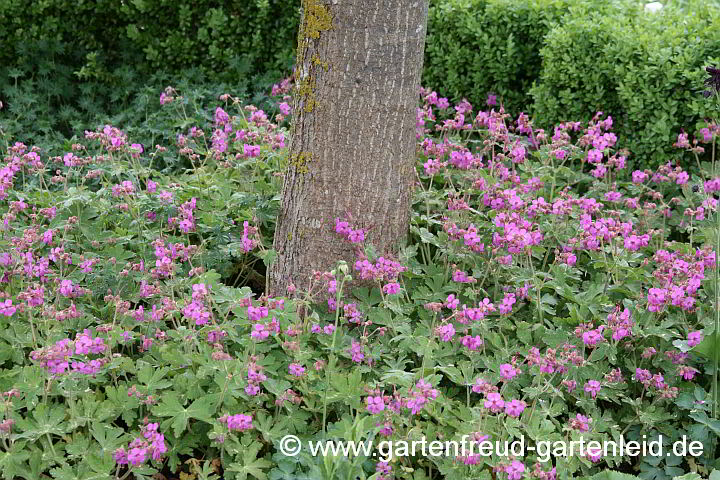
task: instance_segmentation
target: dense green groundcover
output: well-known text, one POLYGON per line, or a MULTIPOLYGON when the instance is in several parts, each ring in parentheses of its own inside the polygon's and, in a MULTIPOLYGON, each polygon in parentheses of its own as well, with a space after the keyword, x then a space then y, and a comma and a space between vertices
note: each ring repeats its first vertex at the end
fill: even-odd
MULTIPOLYGON (((714 160, 691 172, 669 162, 654 170, 630 172, 612 131, 614 120, 599 111, 589 123, 565 123, 546 133, 523 116, 513 119, 498 108, 478 111, 423 90, 418 115, 417 186, 413 203, 410 244, 394 257, 373 250, 373 230, 341 217, 326 226, 338 239, 360 247, 356 261, 314 275, 308 292, 292 288, 281 298, 266 298, 264 269, 275 260, 271 244, 287 153, 289 103, 286 85, 276 90, 272 109, 262 111, 226 94, 215 98, 169 88, 160 93, 161 109, 147 118, 157 131, 156 140, 141 145, 136 136, 107 125, 58 146, 58 155, 4 136, 0 183, 0 345, 0 472, 4 478, 41 479, 172 478, 222 479, 480 479, 629 478, 698 480, 718 468, 716 449, 720 425, 717 397, 717 264, 714 247, 720 240, 716 193, 720 188, 714 160), (522 441, 539 449, 511 455, 502 449, 489 457, 462 452, 433 456, 380 448, 380 441, 463 440, 522 441), (564 458, 557 442, 619 440, 660 442, 664 456, 633 456, 584 450, 564 458), (309 441, 374 441, 378 449, 347 455, 311 455, 309 441), (285 435, 296 435, 305 447, 297 457, 281 452, 285 435), (672 447, 685 438, 696 442, 697 458, 672 447)), ((675 141, 679 150, 715 151, 720 129, 714 122, 675 141)))

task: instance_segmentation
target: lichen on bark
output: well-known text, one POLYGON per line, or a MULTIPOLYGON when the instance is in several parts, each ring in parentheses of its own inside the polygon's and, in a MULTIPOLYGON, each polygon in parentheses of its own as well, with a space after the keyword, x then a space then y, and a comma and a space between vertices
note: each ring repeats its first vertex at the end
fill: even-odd
POLYGON ((328 8, 326 5, 322 4, 320 0, 306 0, 304 3, 304 7, 305 21, 303 26, 304 32, 304 37, 309 38, 318 39, 322 31, 330 30, 332 27, 332 17, 328 8))
POLYGON ((316 105, 316 97, 314 92, 315 86, 315 78, 312 74, 296 83, 296 95, 303 100, 302 105, 304 112, 311 113, 316 105))
POLYGON ((316 84, 315 73, 316 67, 322 67, 326 73, 329 68, 329 63, 321 59, 315 52, 308 63, 305 57, 311 41, 319 39, 322 32, 332 30, 332 16, 328 7, 319 0, 303 0, 303 6, 302 21, 298 33, 297 64, 300 70, 296 83, 296 95, 303 107, 304 112, 311 113, 316 105, 316 99, 314 91, 316 84))
POLYGON ((309 173, 308 164, 312 157, 311 152, 300 151, 301 152, 290 155, 290 165, 294 167, 296 172, 300 174, 304 174, 309 173))
POLYGON ((329 68, 329 62, 327 61, 322 61, 320 58, 317 54, 313 54, 311 58, 311 62, 313 65, 322 67, 325 72, 327 72, 329 68))

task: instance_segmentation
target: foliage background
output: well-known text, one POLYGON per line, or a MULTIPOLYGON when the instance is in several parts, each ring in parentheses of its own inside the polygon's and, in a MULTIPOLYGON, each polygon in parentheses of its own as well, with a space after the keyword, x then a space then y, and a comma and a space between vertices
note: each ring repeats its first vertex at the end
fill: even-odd
MULTIPOLYGON (((496 93, 508 112, 536 114, 544 127, 568 120, 587 121, 601 108, 614 118, 622 146, 631 150, 630 165, 658 166, 671 152, 671 142, 683 126, 700 124, 706 117, 696 86, 703 66, 720 60, 720 5, 717 1, 667 0, 661 13, 647 15, 638 0, 431 0, 423 84, 456 102, 465 97, 475 106, 484 106, 487 93, 496 93)), ((178 6, 168 0, 134 0, 129 2, 48 0, 27 3, 22 0, 0 0, 0 17, 7 19, 0 33, 0 101, 7 107, 0 111, 0 127, 20 141, 36 141, 43 137, 69 136, 71 131, 106 123, 109 115, 124 111, 125 126, 144 120, 134 103, 149 85, 155 90, 182 82, 230 90, 261 106, 270 83, 291 73, 301 0, 200 1, 178 6)))

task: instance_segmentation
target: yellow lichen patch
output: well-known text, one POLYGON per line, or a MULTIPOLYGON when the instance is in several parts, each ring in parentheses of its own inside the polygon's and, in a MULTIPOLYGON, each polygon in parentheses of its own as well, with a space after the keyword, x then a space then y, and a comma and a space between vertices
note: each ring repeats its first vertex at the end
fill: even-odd
POLYGON ((311 62, 313 65, 321 67, 327 72, 329 68, 329 62, 325 61, 322 61, 318 55, 314 53, 311 59, 311 62))
POLYGON ((297 173, 301 174, 305 174, 309 172, 308 165, 312 157, 312 153, 310 152, 303 151, 298 153, 292 154, 290 157, 290 165, 295 167, 297 173))
POLYGON ((303 100, 304 105, 303 109, 307 114, 313 111, 316 102, 314 90, 315 86, 315 79, 311 75, 299 81, 296 85, 296 93, 299 98, 303 100))
POLYGON ((319 0, 305 0, 304 3, 305 10, 304 11, 305 16, 304 35, 307 38, 311 38, 315 39, 319 38, 322 31, 330 30, 332 27, 332 18, 327 6, 323 5, 319 0))
POLYGON ((332 17, 327 6, 323 4, 320 0, 302 0, 303 9, 302 22, 298 31, 298 39, 297 60, 299 65, 303 65, 305 58, 305 52, 309 45, 310 39, 319 39, 321 31, 326 31, 332 29, 332 17))
POLYGON ((310 45, 311 39, 319 39, 321 32, 332 29, 332 17, 329 7, 320 0, 302 0, 303 11, 302 20, 298 33, 297 65, 299 74, 296 81, 296 93, 304 105, 303 110, 307 113, 312 112, 316 105, 316 98, 314 93, 315 85, 315 72, 320 66, 327 72, 330 64, 321 59, 317 54, 313 54, 310 61, 306 63, 305 55, 310 45))

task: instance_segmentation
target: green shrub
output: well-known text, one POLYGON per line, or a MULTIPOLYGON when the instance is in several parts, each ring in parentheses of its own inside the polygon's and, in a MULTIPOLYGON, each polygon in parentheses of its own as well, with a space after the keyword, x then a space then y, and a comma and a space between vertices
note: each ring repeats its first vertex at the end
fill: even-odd
POLYGON ((720 10, 698 2, 688 11, 678 8, 667 7, 660 13, 652 15, 607 16, 597 13, 574 15, 549 33, 542 49, 542 72, 531 92, 534 102, 534 113, 548 125, 574 118, 588 120, 600 109, 614 118, 620 146, 627 147, 632 154, 631 160, 637 167, 652 166, 669 161, 673 143, 682 126, 695 126, 706 116, 704 100, 697 87, 704 74, 703 69, 720 50, 720 10))
POLYGON ((291 69, 300 0, 240 0, 229 2, 206 0, 180 4, 166 0, 138 0, 130 2, 74 0, 47 0, 28 2, 21 0, 0 0, 0 17, 5 20, 0 36, 0 100, 7 107, 0 112, 0 128, 17 136, 19 140, 33 142, 56 131, 64 135, 89 126, 98 116, 128 108, 145 86, 151 86, 155 91, 187 79, 195 84, 226 83, 237 93, 262 90, 291 69))
POLYGON ((437 90, 441 94, 459 101, 463 95, 476 107, 482 107, 489 91, 499 95, 508 111, 517 112, 528 109, 530 102, 527 92, 541 72, 541 58, 539 54, 546 34, 571 10, 588 11, 626 11, 627 1, 587 0, 433 0, 429 13, 423 84, 437 90))
POLYGON ((225 81, 233 81, 252 72, 275 71, 283 75, 292 64, 293 47, 299 19, 300 0, 285 1, 277 0, 245 0, 230 2, 220 2, 216 0, 204 0, 181 4, 171 0, 145 0, 134 2, 124 2, 119 8, 132 48, 143 52, 150 68, 180 71, 188 66, 201 66, 210 77, 225 81))
POLYGON ((133 66, 138 72, 146 74, 158 71, 179 71, 196 66, 211 78, 223 81, 235 80, 250 73, 269 70, 286 71, 291 63, 297 23, 299 19, 299 1, 260 0, 225 2, 205 0, 180 5, 168 0, 145 0, 129 2, 107 2, 55 0, 28 3, 21 0, 0 0, 0 14, 9 21, 0 32, 0 43, 11 47, 0 50, 0 65, 17 69, 25 74, 36 71, 42 65, 36 61, 37 57, 54 58, 45 52, 49 45, 51 51, 60 44, 71 66, 77 68, 79 77, 112 80, 111 70, 126 62, 135 62, 133 66), (82 28, 77 27, 78 17, 83 19, 82 28), (33 41, 48 42, 44 46, 33 41))

